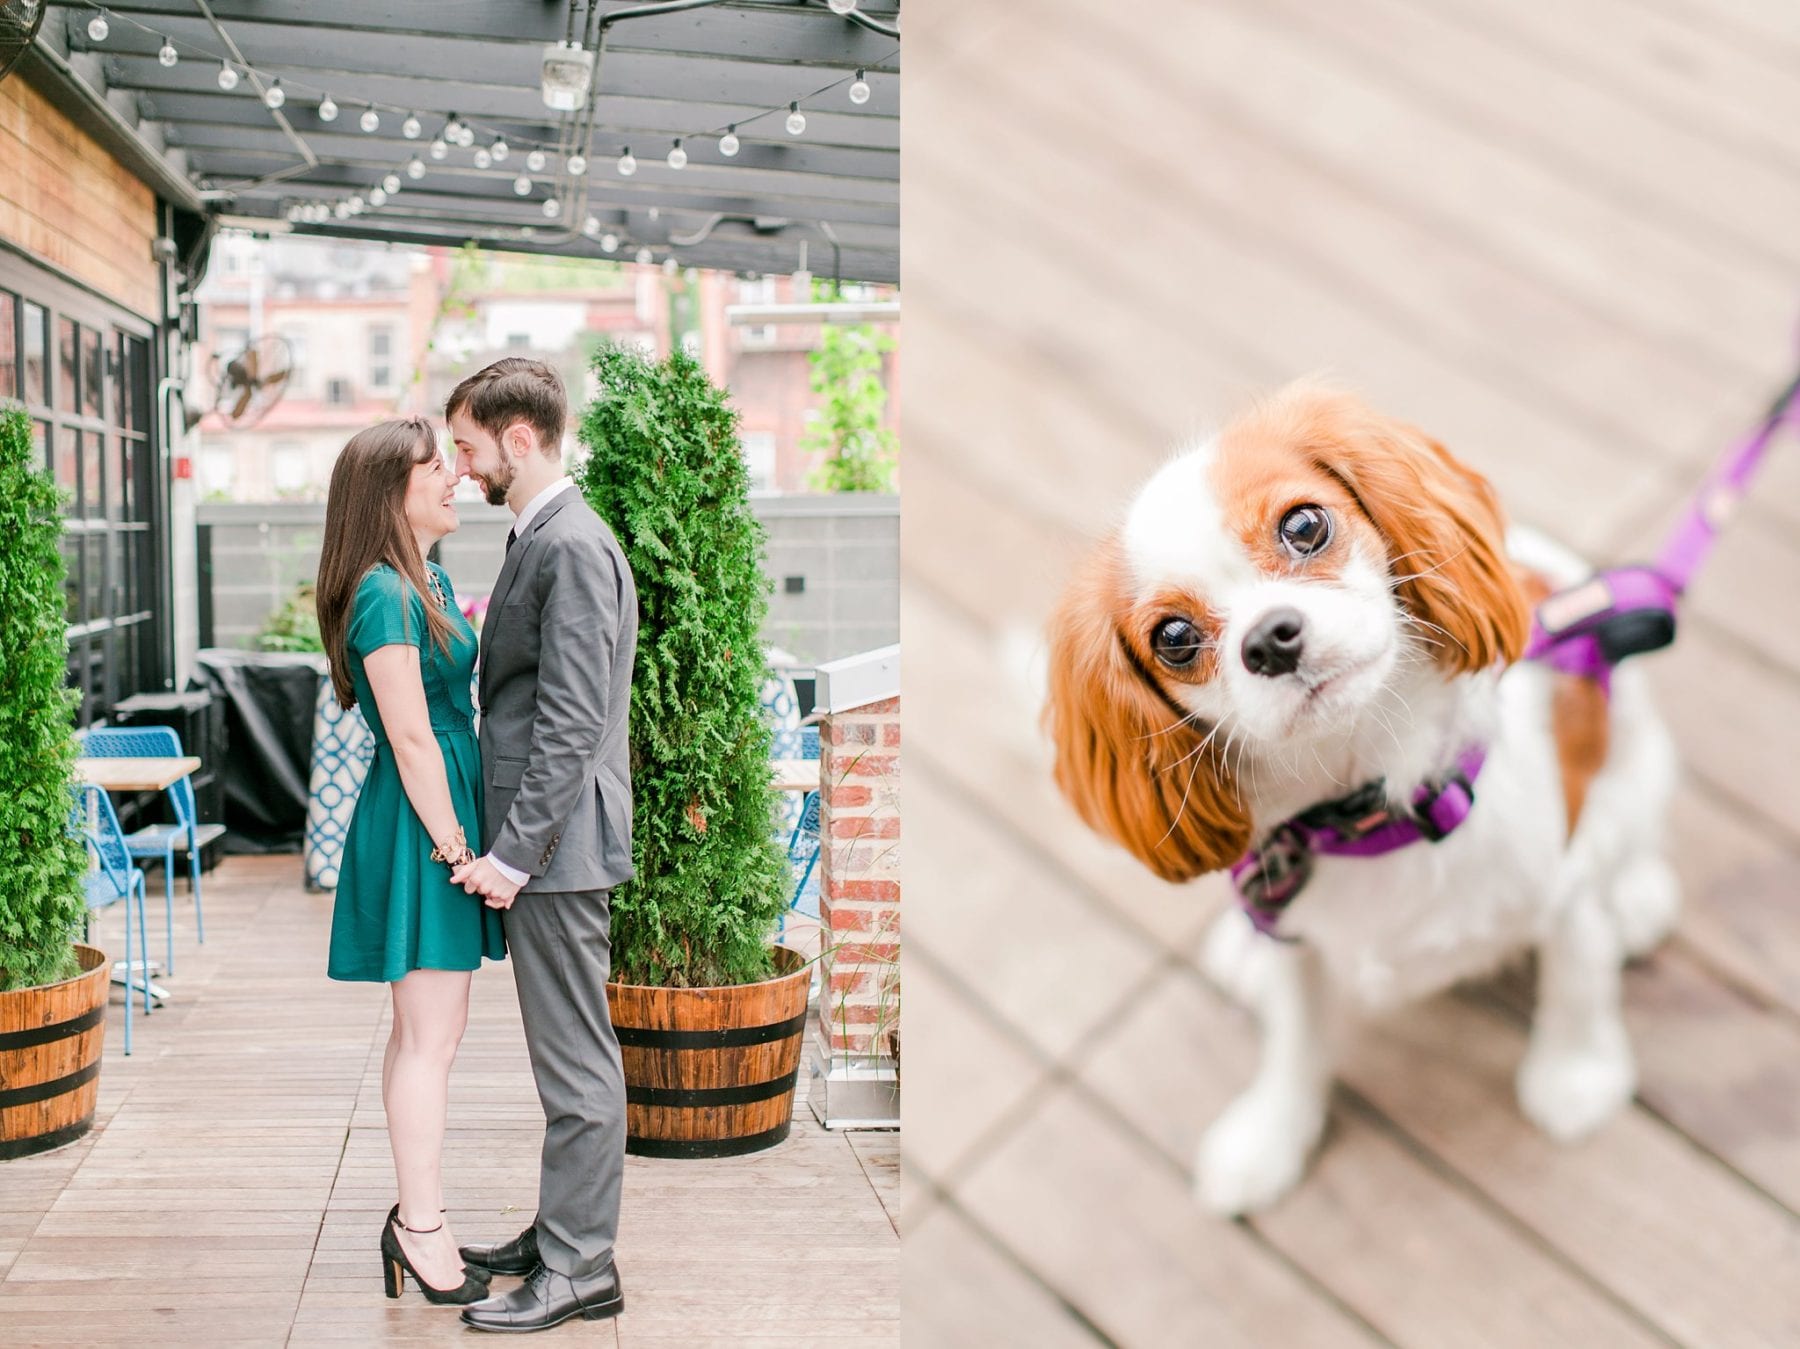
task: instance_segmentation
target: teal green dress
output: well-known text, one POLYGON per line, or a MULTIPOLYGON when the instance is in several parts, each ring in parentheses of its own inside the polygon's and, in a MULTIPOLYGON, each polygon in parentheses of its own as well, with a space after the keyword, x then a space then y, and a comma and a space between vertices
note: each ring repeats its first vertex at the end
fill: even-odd
POLYGON ((428 564, 448 600, 453 635, 446 654, 429 638, 422 596, 391 567, 379 563, 362 578, 353 601, 346 642, 350 677, 358 703, 377 744, 347 834, 332 922, 328 974, 333 979, 392 982, 415 969, 474 970, 486 958, 503 959, 505 947, 500 913, 450 882, 448 866, 430 859, 435 844, 409 802, 365 672, 364 658, 381 646, 404 643, 418 647, 431 727, 443 756, 451 800, 470 846, 479 851, 482 834, 482 777, 469 688, 478 650, 476 634, 457 608, 448 575, 434 564, 428 564))

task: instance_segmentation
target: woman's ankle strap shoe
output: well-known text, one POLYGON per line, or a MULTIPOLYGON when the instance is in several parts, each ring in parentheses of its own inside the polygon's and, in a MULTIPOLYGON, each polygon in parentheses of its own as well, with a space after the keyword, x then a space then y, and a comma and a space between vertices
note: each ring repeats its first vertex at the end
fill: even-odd
POLYGON ((396 1227, 400 1226, 396 1208, 383 1228, 380 1243, 384 1273, 384 1287, 387 1297, 398 1299, 402 1294, 406 1274, 411 1276, 429 1303, 463 1305, 478 1301, 490 1295, 487 1281, 469 1269, 464 1268, 462 1284, 454 1288, 444 1289, 428 1284, 414 1269, 399 1242, 396 1227))

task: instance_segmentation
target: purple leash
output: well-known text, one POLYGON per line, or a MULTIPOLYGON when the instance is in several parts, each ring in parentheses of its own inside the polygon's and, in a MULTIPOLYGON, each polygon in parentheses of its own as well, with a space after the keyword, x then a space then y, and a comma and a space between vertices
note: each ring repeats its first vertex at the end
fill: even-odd
MULTIPOLYGON (((1717 540, 1718 533, 1741 500, 1775 436, 1786 425, 1799 422, 1800 376, 1798 372, 1775 400, 1755 431, 1731 449, 1709 476, 1653 566, 1608 568, 1577 586, 1550 596, 1537 607, 1524 659, 1545 663, 1560 671, 1593 680, 1609 693, 1611 669, 1625 658, 1672 644, 1677 603, 1717 540)), ((1387 804, 1385 782, 1379 779, 1342 798, 1321 803, 1278 825, 1263 843, 1234 864, 1230 872, 1242 908, 1260 933, 1283 940, 1275 930, 1282 913, 1308 883, 1315 855, 1378 856, 1424 840, 1436 843, 1462 825, 1474 808, 1473 786, 1486 756, 1483 746, 1465 750, 1449 774, 1416 787, 1408 814, 1396 815, 1387 804)))

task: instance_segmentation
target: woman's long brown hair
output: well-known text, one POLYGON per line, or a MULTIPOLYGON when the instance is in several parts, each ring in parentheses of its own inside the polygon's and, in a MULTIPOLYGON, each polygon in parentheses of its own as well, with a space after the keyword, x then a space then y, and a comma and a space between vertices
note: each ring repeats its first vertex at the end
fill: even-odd
POLYGON ((356 591, 365 574, 378 563, 388 563, 422 596, 428 633, 441 651, 447 652, 453 628, 446 613, 432 598, 424 562, 404 514, 404 504, 412 469, 439 454, 435 432, 422 417, 384 421, 357 433, 346 443, 333 468, 327 500, 323 541, 316 583, 316 605, 321 635, 336 696, 345 709, 356 705, 348 663, 347 629, 356 591))

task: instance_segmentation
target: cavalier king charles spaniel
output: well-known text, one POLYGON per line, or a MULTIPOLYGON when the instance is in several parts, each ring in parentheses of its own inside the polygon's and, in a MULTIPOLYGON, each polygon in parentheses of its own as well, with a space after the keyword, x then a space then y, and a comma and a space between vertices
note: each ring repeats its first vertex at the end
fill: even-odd
POLYGON ((1580 561, 1543 539, 1507 532, 1491 485, 1418 430, 1335 390, 1290 388, 1157 471, 1069 589, 1052 624, 1047 717, 1058 784, 1086 822, 1171 882, 1230 868, 1295 816, 1347 798, 1408 818, 1422 784, 1445 781, 1476 754, 1471 806, 1452 832, 1373 856, 1321 855, 1271 933, 1234 907, 1209 930, 1201 963, 1212 980, 1259 1015, 1264 1044, 1256 1077, 1203 1136, 1195 1181, 1201 1202, 1228 1215, 1268 1206, 1298 1181, 1326 1120, 1334 1027, 1344 1015, 1420 999, 1535 947, 1539 986, 1533 1026, 1515 1086, 1523 1113, 1554 1137, 1571 1140, 1597 1128, 1633 1094, 1636 1073, 1621 1010, 1621 965, 1667 933, 1679 902, 1662 829, 1676 774, 1673 750, 1636 668, 1617 670, 1610 686, 1523 661, 1535 602, 1589 574, 1580 561))

